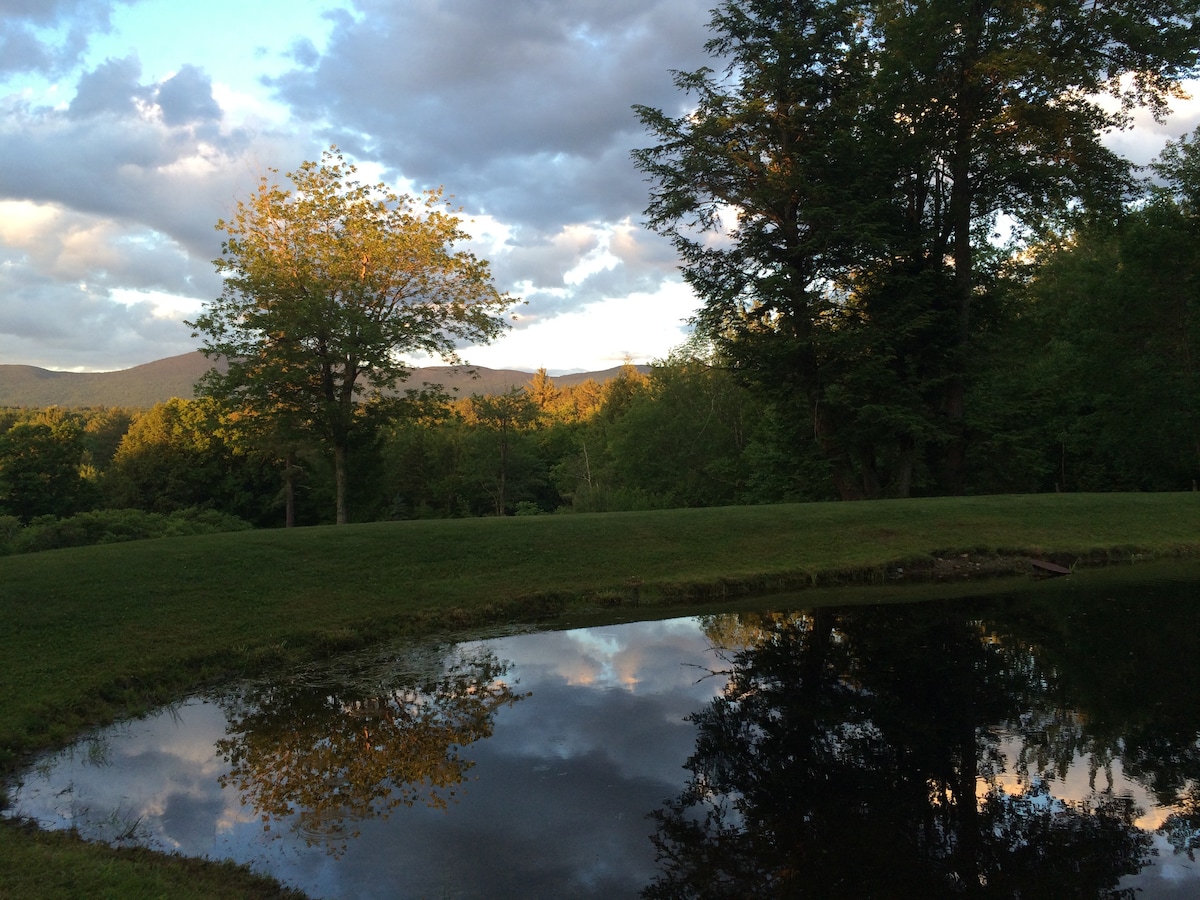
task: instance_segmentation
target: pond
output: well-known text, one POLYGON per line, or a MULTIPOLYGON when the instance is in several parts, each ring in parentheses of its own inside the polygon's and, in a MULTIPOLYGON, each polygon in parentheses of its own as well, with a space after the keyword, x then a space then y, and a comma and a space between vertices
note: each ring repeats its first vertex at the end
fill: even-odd
POLYGON ((1133 896, 1166 898, 1200 895, 1200 566, 1086 572, 1049 583, 1003 582, 955 598, 861 590, 835 596, 774 598, 769 608, 662 621, 393 647, 186 701, 150 716, 105 729, 38 763, 12 791, 13 813, 53 828, 76 827, 89 838, 245 862, 317 897, 662 897, 1133 896))

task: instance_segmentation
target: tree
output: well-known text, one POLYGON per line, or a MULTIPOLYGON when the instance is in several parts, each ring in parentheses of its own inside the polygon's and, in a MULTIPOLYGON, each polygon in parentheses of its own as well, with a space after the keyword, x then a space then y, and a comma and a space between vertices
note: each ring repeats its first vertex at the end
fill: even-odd
POLYGON ((682 258, 682 272, 703 302, 697 324, 778 407, 806 420, 841 497, 905 496, 924 477, 953 493, 965 490, 966 404, 971 348, 981 305, 987 306, 996 253, 992 237, 999 216, 1015 222, 1021 240, 1085 206, 1117 206, 1129 181, 1129 165, 1102 146, 1102 133, 1128 124, 1133 107, 1146 105, 1158 116, 1197 62, 1198 0, 1033 3, 1005 0, 727 0, 714 11, 707 50, 726 67, 676 74, 676 84, 696 100, 677 117, 644 106, 635 109, 659 143, 634 155, 654 184, 647 213, 651 227, 671 237, 682 258), (1118 97, 1116 106, 1102 103, 1104 93, 1118 97))
POLYGON ((400 675, 393 673, 315 686, 298 682, 247 689, 224 698, 229 726, 217 747, 231 767, 219 780, 238 789, 243 803, 257 809, 266 831, 286 820, 310 844, 323 843, 336 854, 363 821, 386 817, 394 808, 422 803, 443 810, 454 800, 474 763, 467 753, 471 745, 492 735, 496 713, 524 698, 503 681, 509 666, 487 651, 447 659, 442 670, 400 675))
POLYGON ((422 351, 456 363, 456 342, 487 342, 504 328, 502 313, 513 300, 493 287, 488 262, 454 245, 468 239, 457 216, 446 207, 441 190, 426 191, 421 198, 395 194, 384 185, 366 186, 353 179, 356 169, 333 147, 318 162, 306 162, 287 176, 293 189, 284 189, 264 176, 250 201, 239 201, 233 219, 216 224, 226 235, 216 267, 225 279, 224 291, 191 325, 195 336, 204 335, 203 352, 211 359, 227 360, 228 371, 211 370, 199 386, 204 393, 249 409, 272 423, 272 433, 317 446, 332 456, 336 487, 336 522, 348 522, 347 497, 348 454, 354 434, 371 425, 363 413, 363 400, 384 404, 410 372, 401 355, 422 351))
POLYGON ((261 524, 276 504, 274 473, 262 456, 241 452, 231 444, 217 404, 208 398, 190 401, 174 398, 138 415, 122 439, 103 480, 106 503, 111 508, 134 508, 163 514, 189 508, 216 509, 261 524))
POLYGON ((553 412, 563 395, 548 375, 544 367, 538 369, 525 387, 525 391, 538 408, 541 414, 549 415, 553 412))
POLYGON ((1200 272, 1195 250, 1200 236, 1200 216, 1190 196, 1200 181, 1200 146, 1195 138, 1169 144, 1154 168, 1165 181, 1151 188, 1145 200, 1117 219, 1100 219, 1076 230, 1068 241, 1050 249, 1028 288, 1030 314, 1036 333, 1027 355, 1049 363, 1048 371, 1031 370, 1029 392, 1043 391, 1058 400, 1050 420, 1056 424, 1056 443, 1040 449, 1055 461, 1055 485, 1070 490, 1173 490, 1193 488, 1200 479, 1200 272))
POLYGON ((475 426, 479 452, 477 461, 480 484, 491 499, 493 511, 499 516, 507 515, 510 501, 514 499, 514 486, 521 487, 538 477, 531 471, 540 468, 531 448, 522 438, 535 425, 539 412, 537 403, 523 388, 515 387, 499 395, 473 395, 469 400, 470 414, 475 426))
POLYGON ((624 414, 611 425, 609 442, 612 458, 612 472, 620 486, 652 496, 671 506, 711 506, 741 502, 745 478, 742 455, 755 419, 753 401, 725 369, 704 354, 702 348, 682 348, 651 368, 647 387, 633 395, 624 414))
POLYGON ((822 606, 808 612, 711 620, 706 628, 727 667, 717 671, 725 688, 689 719, 696 724, 695 751, 684 766, 692 773, 679 796, 652 814, 661 875, 641 893, 646 898, 947 897, 1120 897, 1119 878, 1139 871, 1150 858, 1151 838, 1134 824, 1141 813, 1130 798, 1099 790, 1079 800, 1057 799, 1047 787, 1058 761, 1038 752, 1047 738, 1061 747, 1069 765, 1091 741, 1064 739, 1074 695, 1061 692, 1056 669, 1041 662, 1058 637, 1038 619, 1011 642, 996 623, 1012 622, 998 600, 970 606, 934 603, 870 608, 822 606), (1007 767, 995 723, 1006 723, 1022 745, 1020 763, 1007 767), (722 655, 721 638, 750 639, 743 649, 722 655))
POLYGON ((19 423, 0 434, 0 512, 9 512, 27 523, 33 518, 44 515, 67 516, 90 506, 91 495, 90 486, 81 476, 81 464, 85 450, 82 425, 73 417, 45 420, 19 423))

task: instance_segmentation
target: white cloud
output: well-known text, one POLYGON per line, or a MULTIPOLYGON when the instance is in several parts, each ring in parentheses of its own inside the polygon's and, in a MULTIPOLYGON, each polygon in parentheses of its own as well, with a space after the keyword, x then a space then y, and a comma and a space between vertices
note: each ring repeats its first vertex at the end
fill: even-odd
POLYGON ((602 317, 588 306, 547 318, 533 316, 527 326, 514 329, 489 346, 465 348, 461 355, 472 364, 496 369, 515 368, 531 371, 542 366, 554 373, 577 371, 598 371, 620 365, 628 358, 639 364, 664 358, 688 338, 687 321, 696 310, 696 301, 688 289, 677 281, 665 283, 655 294, 637 293, 605 300, 602 317))

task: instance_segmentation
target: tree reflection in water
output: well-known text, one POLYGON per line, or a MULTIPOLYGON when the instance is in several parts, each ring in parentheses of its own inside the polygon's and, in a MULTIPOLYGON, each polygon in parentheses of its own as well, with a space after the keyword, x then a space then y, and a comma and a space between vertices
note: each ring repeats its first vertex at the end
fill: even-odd
POLYGON ((364 820, 385 817, 398 806, 422 802, 441 809, 452 799, 473 763, 461 753, 464 748, 491 735, 496 711, 523 698, 503 679, 510 666, 487 651, 476 650, 445 662, 425 660, 425 674, 358 673, 337 683, 320 685, 296 681, 255 686, 222 701, 228 718, 227 737, 218 742, 218 750, 231 767, 220 783, 237 787, 243 804, 257 809, 266 831, 287 818, 309 845, 323 843, 337 855, 364 820))
POLYGON ((698 728, 695 751, 685 766, 692 773, 681 795, 652 814, 661 875, 643 891, 644 898, 723 897, 1115 897, 1132 895, 1117 886, 1122 875, 1137 873, 1150 859, 1151 836, 1134 825, 1143 812, 1096 775, 1115 759, 1159 801, 1178 810, 1160 829, 1179 850, 1196 849, 1200 710, 1194 698, 1197 671, 1160 672, 1149 648, 1169 641, 1174 668, 1200 665, 1200 647, 1178 647, 1181 641, 1198 644, 1197 612, 1158 610, 1152 602, 1109 611, 1122 625, 1062 619, 1052 603, 1015 615, 1000 598, 962 614, 962 604, 829 608, 782 616, 718 616, 706 622, 710 640, 718 647, 743 646, 724 654, 726 690, 691 718, 698 728), (1088 796, 1069 800, 1053 797, 1052 785, 1082 756, 1092 767, 1088 796), (1132 631, 1139 646, 1104 646, 1132 631))

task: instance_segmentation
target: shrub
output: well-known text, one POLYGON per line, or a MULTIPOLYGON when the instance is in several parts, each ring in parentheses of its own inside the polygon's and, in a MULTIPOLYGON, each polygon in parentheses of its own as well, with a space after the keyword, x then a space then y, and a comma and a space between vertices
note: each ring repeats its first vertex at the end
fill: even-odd
POLYGON ((152 538, 247 530, 253 526, 236 516, 209 509, 188 508, 167 514, 154 513, 133 509, 97 510, 59 519, 52 516, 42 516, 34 519, 26 527, 13 529, 6 516, 0 519, 0 553, 23 553, 78 546, 111 543, 152 538))

